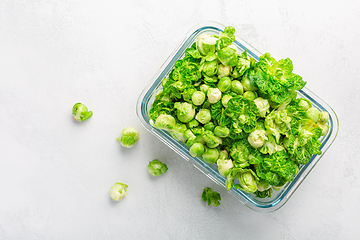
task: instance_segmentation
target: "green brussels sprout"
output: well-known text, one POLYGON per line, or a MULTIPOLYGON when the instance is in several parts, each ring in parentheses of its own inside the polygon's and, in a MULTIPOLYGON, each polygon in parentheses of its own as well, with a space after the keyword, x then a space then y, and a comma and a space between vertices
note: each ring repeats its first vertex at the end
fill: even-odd
POLYGON ((73 107, 72 109, 72 113, 74 116, 74 120, 78 121, 82 121, 82 122, 90 118, 93 114, 93 112, 92 111, 88 111, 88 109, 84 104, 80 103, 76 103, 73 107))
POLYGON ((187 140, 185 136, 185 132, 187 129, 186 125, 182 123, 176 123, 173 129, 169 131, 169 132, 176 140, 184 142, 187 140))
POLYGON ((215 127, 215 126, 213 122, 209 122, 205 124, 204 127, 205 130, 213 131, 215 127))
POLYGON ((264 180, 259 180, 257 183, 257 190, 261 192, 265 191, 271 188, 271 185, 264 180))
POLYGON ((217 160, 219 156, 219 150, 216 148, 211 148, 205 147, 205 150, 202 156, 202 159, 206 162, 212 164, 216 163, 217 160))
POLYGON ((228 77, 224 77, 220 79, 217 86, 220 91, 224 93, 229 91, 230 90, 232 85, 231 84, 232 82, 230 78, 228 77))
POLYGON ((230 169, 234 167, 234 165, 231 159, 218 159, 217 161, 218 171, 221 176, 225 177, 229 174, 230 170, 230 169))
POLYGON ((216 103, 217 102, 221 99, 221 91, 217 88, 210 88, 208 91, 207 95, 208 99, 208 101, 212 104, 216 103))
POLYGON ((197 142, 195 143, 191 146, 189 151, 191 156, 196 157, 200 157, 204 154, 205 148, 204 144, 197 142))
POLYGON ((320 114, 319 110, 313 107, 309 108, 306 112, 306 117, 316 123, 317 122, 318 122, 320 114))
POLYGON ((299 102, 299 106, 305 111, 307 111, 311 106, 311 102, 310 102, 306 99, 300 99, 299 102))
POLYGON ((177 110, 176 112, 178 120, 184 123, 190 122, 194 117, 195 115, 195 109, 192 104, 185 102, 179 103, 181 102, 177 102, 174 104, 174 108, 178 109, 177 110))
POLYGON ((240 73, 237 69, 236 67, 234 68, 233 69, 233 70, 231 74, 231 76, 235 79, 239 78, 240 77, 241 77, 240 73))
POLYGON ((203 55, 207 55, 209 53, 214 53, 215 51, 215 47, 217 39, 218 38, 212 37, 208 34, 204 33, 206 34, 201 34, 201 35, 197 37, 196 45, 196 49, 203 55))
POLYGON ((214 130, 215 137, 216 136, 224 138, 222 137, 228 137, 230 133, 230 129, 225 126, 216 126, 214 130))
POLYGON ((251 171, 248 171, 241 173, 239 177, 238 178, 241 188, 240 189, 248 193, 255 193, 253 192, 257 191, 257 185, 256 180, 252 172, 251 171))
POLYGON ((200 92, 201 90, 204 94, 208 94, 207 93, 210 87, 208 85, 204 84, 203 83, 200 87, 200 92))
POLYGON ((221 150, 219 153, 219 159, 228 159, 229 157, 228 151, 226 150, 221 150))
POLYGON ((222 64, 220 64, 218 68, 218 73, 217 71, 218 77, 220 80, 221 78, 229 76, 232 70, 232 67, 231 66, 227 66, 222 64))
POLYGON ((159 90, 156 94, 155 97, 155 101, 163 102, 165 105, 169 105, 172 101, 170 95, 166 94, 164 94, 163 90, 159 90))
POLYGON ((175 126, 176 125, 176 121, 174 117, 170 115, 164 114, 160 114, 162 115, 159 115, 154 124, 152 124, 154 127, 160 129, 168 131, 172 130, 175 126))
POLYGON ((322 136, 326 135, 326 134, 328 131, 329 130, 329 126, 325 123, 318 122, 317 125, 321 128, 322 132, 321 134, 322 136))
POLYGON ((256 148, 262 147, 267 139, 268 139, 266 135, 266 134, 265 130, 259 130, 257 129, 255 130, 249 134, 248 139, 248 143, 249 141, 250 145, 256 148))
POLYGON ((250 91, 245 91, 243 95, 244 98, 249 100, 252 101, 256 99, 257 97, 257 96, 256 92, 250 91))
POLYGON ((212 191, 212 189, 207 187, 207 188, 204 189, 201 198, 202 196, 202 200, 206 203, 207 202, 209 206, 212 205, 214 205, 216 207, 220 205, 221 198, 219 193, 212 191))
POLYGON ((218 64, 217 60, 212 60, 214 61, 206 61, 201 64, 200 68, 203 73, 208 77, 211 77, 216 75, 218 70, 218 64))
POLYGON ((270 107, 269 103, 267 99, 264 99, 260 97, 259 97, 255 99, 254 100, 254 101, 256 105, 259 110, 259 113, 260 117, 265 117, 270 111, 270 107))
POLYGON ((323 112, 320 112, 319 118, 319 122, 323 123, 327 123, 329 120, 329 113, 325 111, 321 111, 323 112))
POLYGON ((202 136, 206 144, 209 148, 215 148, 221 144, 222 143, 222 139, 219 137, 215 136, 213 132, 208 130, 205 130, 202 136))
POLYGON ((186 139, 186 145, 190 147, 196 142, 196 135, 189 129, 187 129, 184 134, 184 136, 186 139))
POLYGON ((223 95, 222 100, 222 104, 226 109, 228 106, 228 104, 229 100, 233 97, 230 95, 223 95))
POLYGON ((122 135, 119 137, 115 139, 120 142, 122 146, 129 148, 131 148, 139 139, 139 133, 135 128, 131 127, 127 127, 122 130, 122 135))
POLYGON ((149 173, 154 176, 159 176, 165 173, 168 169, 167 165, 161 162, 157 159, 156 159, 152 161, 149 161, 148 168, 149 173))
POLYGON ((200 109, 200 111, 196 114, 195 119, 199 122, 203 124, 204 124, 208 123, 211 119, 211 114, 209 109, 200 109))
POLYGON ((200 91, 195 91, 192 95, 192 103, 197 106, 198 106, 203 104, 206 98, 206 97, 205 93, 204 93, 200 91))
POLYGON ((127 185, 123 183, 117 182, 111 188, 109 192, 111 198, 115 201, 119 201, 124 198, 127 194, 126 192, 127 192, 128 185, 127 185))
POLYGON ((231 83, 231 91, 239 95, 242 95, 244 91, 243 88, 243 87, 240 81, 236 80, 233 80, 231 83))
POLYGON ((246 76, 244 76, 241 81, 242 84, 245 91, 257 91, 258 89, 258 88, 252 85, 249 78, 246 76))
POLYGON ((187 127, 190 128, 194 128, 198 126, 199 126, 199 122, 195 119, 191 120, 191 121, 187 123, 187 127))

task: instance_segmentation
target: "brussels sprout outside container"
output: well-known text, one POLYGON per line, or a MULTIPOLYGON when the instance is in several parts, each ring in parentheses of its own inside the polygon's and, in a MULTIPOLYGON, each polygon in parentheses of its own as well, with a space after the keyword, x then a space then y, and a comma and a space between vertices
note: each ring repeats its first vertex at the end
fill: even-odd
MULTIPOLYGON (((189 148, 182 142, 175 140, 168 132, 157 129, 151 126, 148 115, 155 97, 155 93, 162 88, 162 81, 170 72, 173 68, 176 61, 184 57, 185 50, 193 44, 198 36, 204 33, 219 35, 223 30, 226 27, 216 22, 204 22, 197 25, 188 32, 173 52, 167 59, 140 95, 137 104, 137 114, 141 122, 144 127, 177 153, 192 164, 199 170, 215 182, 225 188, 226 179, 219 174, 216 164, 210 164, 205 162, 200 158, 195 158, 190 155, 189 148)), ((298 173, 293 181, 288 183, 279 190, 273 191, 271 198, 257 198, 254 194, 250 194, 234 188, 227 192, 250 208, 259 212, 271 212, 277 210, 285 204, 304 180, 314 167, 324 155, 334 141, 337 135, 339 127, 339 122, 336 114, 330 106, 305 87, 298 92, 298 97, 302 97, 310 100, 313 106, 321 111, 326 111, 330 114, 328 123, 329 127, 328 133, 320 138, 322 155, 314 155, 306 165, 301 166, 298 173)), ((236 36, 235 44, 238 48, 240 52, 247 50, 247 54, 257 60, 262 54, 242 39, 236 36)))

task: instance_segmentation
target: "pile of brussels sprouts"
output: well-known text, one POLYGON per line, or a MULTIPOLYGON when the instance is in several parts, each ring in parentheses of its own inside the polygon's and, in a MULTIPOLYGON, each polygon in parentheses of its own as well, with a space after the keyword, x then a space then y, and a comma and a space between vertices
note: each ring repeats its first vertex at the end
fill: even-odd
POLYGON ((206 34, 200 35, 195 43, 185 51, 185 56, 176 62, 173 69, 162 82, 162 89, 157 92, 149 114, 150 122, 153 127, 167 131, 177 140, 183 142, 188 146, 191 156, 200 158, 210 164, 216 164, 220 175, 226 178, 226 186, 228 190, 234 187, 262 198, 271 196, 273 189, 278 190, 288 182, 292 182, 301 165, 307 164, 314 154, 321 154, 319 138, 327 133, 328 127, 329 114, 314 108, 309 100, 302 98, 297 98, 297 91, 303 88, 306 83, 300 76, 293 73, 292 61, 288 58, 277 61, 268 53, 261 56, 258 61, 248 56, 246 51, 242 52, 234 45, 235 37, 235 28, 227 27, 219 36, 206 34))

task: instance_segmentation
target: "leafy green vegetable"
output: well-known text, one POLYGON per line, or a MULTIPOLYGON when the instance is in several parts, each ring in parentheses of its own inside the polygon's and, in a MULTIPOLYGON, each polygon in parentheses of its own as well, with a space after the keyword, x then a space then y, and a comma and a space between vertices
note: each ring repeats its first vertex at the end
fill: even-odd
POLYGON ((111 198, 115 201, 119 201, 123 199, 127 194, 126 192, 127 192, 128 185, 127 185, 123 183, 117 182, 111 188, 109 193, 111 198))
POLYGON ((219 193, 212 191, 212 189, 207 187, 203 190, 202 196, 202 200, 206 203, 207 202, 209 206, 212 205, 214 205, 216 207, 220 205, 221 197, 219 193))
POLYGON ((92 111, 88 111, 88 109, 84 104, 80 103, 77 103, 73 106, 72 113, 74 115, 74 119, 77 121, 82 121, 82 122, 90 118, 93 114, 93 112, 92 111))
POLYGON ((151 175, 155 176, 159 176, 165 173, 168 169, 167 165, 161 162, 157 159, 154 160, 149 162, 148 166, 148 170, 151 175))
POLYGON ((135 128, 131 127, 127 127, 122 130, 122 135, 119 137, 115 139, 120 142, 122 146, 129 148, 131 148, 139 139, 139 133, 135 128))

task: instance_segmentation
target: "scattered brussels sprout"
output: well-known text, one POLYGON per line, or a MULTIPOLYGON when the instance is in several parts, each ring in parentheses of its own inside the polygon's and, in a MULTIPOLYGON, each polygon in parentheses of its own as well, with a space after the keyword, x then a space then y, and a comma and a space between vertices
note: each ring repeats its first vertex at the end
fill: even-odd
POLYGON ((195 143, 191 146, 189 151, 191 156, 196 157, 200 157, 204 154, 205 148, 205 147, 202 143, 196 142, 198 143, 195 143))
POLYGON ((192 103, 197 106, 202 105, 204 102, 206 98, 205 93, 204 93, 200 91, 195 91, 192 95, 192 103))
POLYGON ((230 129, 225 126, 216 126, 214 130, 214 134, 219 137, 228 137, 230 133, 230 129))
POLYGON ((231 83, 231 91, 239 95, 242 95, 244 91, 243 88, 243 87, 240 81, 236 80, 233 80, 231 83))
POLYGON ((325 123, 320 122, 316 124, 321 128, 322 132, 321 134, 322 136, 326 135, 326 134, 328 131, 329 130, 329 126, 325 123))
POLYGON ((186 139, 186 145, 190 147, 196 142, 196 135, 189 129, 188 128, 185 132, 184 136, 186 139))
POLYGON ((319 122, 323 123, 327 123, 329 120, 329 113, 325 111, 321 111, 323 112, 320 112, 319 118, 319 122))
POLYGON ((202 70, 203 74, 207 76, 208 77, 213 77, 214 75, 214 79, 216 79, 215 76, 217 74, 218 68, 218 62, 215 60, 211 61, 207 61, 203 62, 200 68, 202 70))
POLYGON ((205 130, 213 131, 215 127, 215 126, 213 122, 209 122, 205 124, 204 127, 205 130))
POLYGON ((152 161, 149 161, 148 168, 149 173, 154 176, 159 176, 165 173, 168 169, 167 165, 161 162, 157 159, 156 159, 152 161))
POLYGON ((264 117, 271 111, 269 110, 270 106, 269 103, 267 99, 264 99, 260 97, 259 97, 255 99, 254 100, 254 101, 258 109, 259 109, 259 113, 260 117, 264 117))
POLYGON ((203 55, 207 55, 209 53, 214 53, 215 51, 215 45, 217 40, 218 39, 213 37, 208 34, 201 34, 201 35, 197 37, 196 45, 196 49, 203 55))
POLYGON ((135 128, 131 127, 127 127, 122 130, 122 135, 119 137, 115 139, 120 142, 122 146, 129 148, 131 148, 139 139, 139 133, 135 128))
POLYGON ((203 138, 206 144, 209 148, 215 148, 221 144, 222 143, 222 139, 219 137, 215 136, 213 132, 208 130, 205 130, 203 134, 203 138))
POLYGON ((229 173, 230 169, 234 167, 234 165, 231 159, 218 159, 217 162, 218 170, 220 175, 224 177, 226 177, 229 173))
POLYGON ((302 109, 306 111, 307 110, 311 107, 311 104, 308 100, 304 99, 300 99, 299 101, 299 105, 302 109))
POLYGON ((207 95, 209 102, 213 104, 217 102, 221 99, 221 91, 217 88, 210 88, 208 91, 207 95))
POLYGON ((211 119, 211 114, 209 109, 200 109, 200 110, 196 115, 195 119, 199 122, 203 124, 204 124, 208 123, 211 119))
POLYGON ((194 118, 195 114, 195 109, 192 104, 190 104, 186 102, 180 103, 181 102, 176 102, 173 107, 177 109, 176 114, 177 112, 177 117, 181 122, 185 123, 189 122, 194 118))
POLYGON ((117 182, 111 188, 109 193, 111 198, 115 201, 119 201, 123 199, 127 194, 126 192, 127 192, 128 185, 127 185, 123 183, 117 182))
POLYGON ((176 125, 176 121, 174 117, 170 115, 164 114, 160 114, 162 115, 159 115, 154 124, 152 124, 154 127, 160 129, 168 131, 172 130, 175 126, 176 125))
POLYGON ((248 193, 255 193, 253 192, 257 191, 257 185, 256 180, 252 171, 247 171, 245 172, 240 174, 240 175, 238 178, 241 187, 240 188, 240 189, 248 193))
POLYGON ((228 104, 229 100, 233 97, 230 95, 223 95, 222 100, 222 104, 226 109, 228 106, 228 104))
POLYGON ((227 159, 228 159, 229 153, 228 155, 228 151, 224 149, 225 150, 221 150, 219 153, 219 159, 224 159, 222 160, 227 159))
POLYGON ((213 148, 205 147, 205 150, 202 156, 202 159, 206 162, 212 164, 216 163, 217 160, 219 156, 219 150, 217 148, 213 148))
POLYGON ((190 128, 194 128, 198 126, 199 126, 199 122, 195 119, 191 120, 191 121, 187 123, 187 127, 190 128))
POLYGON ((212 205, 214 205, 216 207, 220 205, 221 198, 219 193, 212 191, 212 189, 207 187, 207 188, 204 189, 202 195, 202 199, 205 203, 207 202, 209 206, 212 205))
POLYGON ((90 118, 93 114, 93 112, 92 111, 88 111, 88 109, 84 104, 80 103, 77 103, 73 106, 72 113, 74 115, 74 119, 77 121, 82 121, 82 122, 90 118))
POLYGON ((253 86, 250 81, 250 79, 246 76, 244 76, 241 81, 241 85, 242 84, 245 91, 257 91, 258 89, 258 88, 253 86))
POLYGON ((256 99, 257 98, 257 94, 255 92, 251 91, 245 91, 243 95, 244 98, 249 100, 252 101, 256 99))
POLYGON ((248 139, 248 143, 249 141, 250 145, 256 148, 262 147, 267 139, 268 139, 265 133, 265 130, 259 130, 257 129, 255 130, 249 134, 248 139))
POLYGON ((230 66, 226 66, 222 64, 220 64, 218 68, 218 73, 217 71, 218 77, 220 80, 221 78, 229 76, 232 70, 232 67, 230 66))
POLYGON ((220 91, 224 93, 229 91, 230 90, 232 85, 231 84, 232 82, 230 78, 228 77, 224 77, 220 79, 217 86, 220 91))
POLYGON ((200 92, 201 90, 204 94, 208 94, 207 93, 210 87, 208 85, 204 84, 203 83, 200 87, 200 92))
POLYGON ((316 123, 317 122, 318 122, 320 114, 319 110, 313 107, 309 108, 306 112, 306 117, 316 123))

